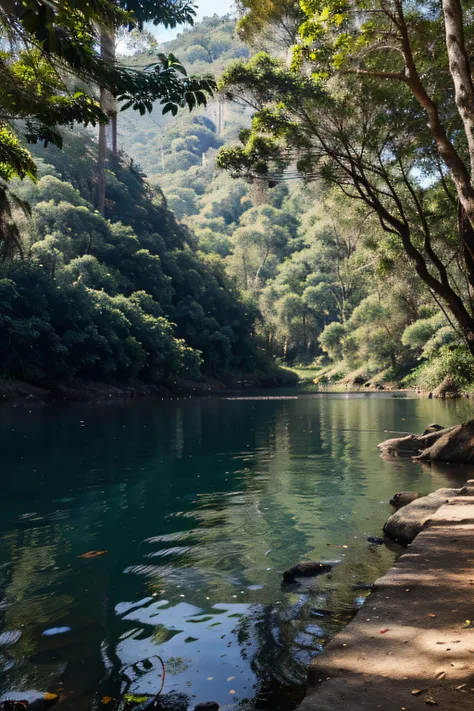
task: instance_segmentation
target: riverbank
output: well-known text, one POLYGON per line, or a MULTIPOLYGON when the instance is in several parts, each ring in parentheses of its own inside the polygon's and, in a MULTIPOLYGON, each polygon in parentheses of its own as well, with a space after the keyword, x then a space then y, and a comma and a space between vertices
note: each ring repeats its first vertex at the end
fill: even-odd
POLYGON ((38 385, 22 381, 0 378, 0 407, 43 406, 53 404, 62 404, 78 402, 85 403, 114 403, 141 398, 172 398, 178 396, 197 396, 228 391, 244 391, 250 388, 290 387, 297 384, 297 377, 282 369, 276 369, 268 373, 249 373, 230 374, 221 380, 207 377, 198 382, 177 378, 172 384, 162 385, 152 385, 141 382, 130 384, 114 384, 82 379, 74 379, 38 385))
POLYGON ((468 496, 457 494, 435 512, 414 541, 387 574, 376 581, 373 591, 353 621, 329 643, 324 652, 312 662, 309 671, 309 691, 298 711, 374 711, 379 708, 388 711, 413 711, 432 705, 448 711, 474 708, 474 481, 470 480, 463 491, 468 496))

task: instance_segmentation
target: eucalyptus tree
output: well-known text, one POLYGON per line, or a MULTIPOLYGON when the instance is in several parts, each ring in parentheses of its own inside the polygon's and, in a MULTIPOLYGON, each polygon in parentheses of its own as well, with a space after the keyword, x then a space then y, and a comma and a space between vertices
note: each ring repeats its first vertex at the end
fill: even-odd
MULTIPOLYGON (((213 83, 209 78, 188 77, 184 68, 173 55, 158 55, 155 61, 144 69, 126 67, 99 51, 99 26, 140 25, 151 12, 151 4, 137 3, 137 8, 107 0, 70 0, 66 2, 57 0, 5 0, 0 9, 0 33, 2 40, 2 51, 0 55, 0 128, 1 142, 0 179, 2 183, 0 197, 0 224, 5 240, 10 243, 16 238, 11 204, 5 185, 14 176, 35 178, 36 169, 34 161, 22 141, 62 144, 59 127, 76 123, 106 126, 108 119, 107 111, 95 97, 96 87, 122 102, 122 109, 133 108, 143 114, 152 109, 153 102, 158 101, 163 105, 163 111, 175 115, 180 107, 205 104, 207 96, 212 93, 213 83)), ((187 15, 180 5, 168 0, 155 4, 155 17, 169 25, 175 24, 187 15)))
POLYGON ((219 165, 246 179, 277 181, 291 177, 321 178, 372 209, 388 238, 399 242, 417 272, 441 307, 448 311, 474 356, 474 321, 472 301, 474 286, 474 186, 472 176, 474 164, 474 94, 469 60, 473 42, 473 12, 458 0, 442 0, 419 4, 402 0, 302 0, 301 7, 307 16, 300 29, 291 65, 260 53, 248 63, 231 66, 222 78, 222 88, 229 97, 251 106, 255 113, 251 130, 241 133, 242 147, 229 147, 220 154, 219 165))

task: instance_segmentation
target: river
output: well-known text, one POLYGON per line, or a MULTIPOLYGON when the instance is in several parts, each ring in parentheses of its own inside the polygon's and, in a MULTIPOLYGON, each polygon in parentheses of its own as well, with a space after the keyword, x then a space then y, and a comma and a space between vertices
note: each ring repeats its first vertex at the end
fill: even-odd
POLYGON ((383 461, 375 446, 393 431, 421 431, 432 422, 450 425, 472 416, 469 401, 444 402, 378 393, 309 395, 279 391, 276 399, 216 397, 42 409, 1 410, 2 493, 0 507, 0 692, 38 689, 59 694, 61 709, 88 709, 102 697, 111 697, 110 708, 125 694, 137 696, 156 694, 162 686, 162 661, 165 669, 163 698, 190 708, 203 701, 285 711, 294 708, 303 695, 307 663, 355 612, 367 593, 351 589, 356 582, 372 583, 395 560, 395 551, 367 543, 366 536, 377 536, 391 511, 388 500, 397 490, 414 489, 424 493, 463 482, 474 474, 462 468, 422 466, 409 460, 383 461), (281 571, 303 558, 339 561, 332 574, 313 579, 300 587, 281 586, 281 571), (95 550, 102 555, 80 557, 95 550))

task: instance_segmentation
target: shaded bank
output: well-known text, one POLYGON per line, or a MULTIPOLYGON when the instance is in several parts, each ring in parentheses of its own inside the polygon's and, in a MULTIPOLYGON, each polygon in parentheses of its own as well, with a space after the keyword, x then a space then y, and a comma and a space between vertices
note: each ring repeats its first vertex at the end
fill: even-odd
POLYGON ((470 557, 474 544, 474 480, 465 490, 468 496, 455 496, 433 514, 429 523, 389 572, 375 583, 374 590, 357 616, 327 647, 323 654, 311 663, 309 673, 309 692, 299 711, 347 711, 372 711, 379 708, 389 711, 424 708, 428 705, 438 705, 447 711, 457 711, 461 708, 474 708, 474 660, 473 656, 474 626, 470 620, 472 613, 471 593, 474 582, 470 557))

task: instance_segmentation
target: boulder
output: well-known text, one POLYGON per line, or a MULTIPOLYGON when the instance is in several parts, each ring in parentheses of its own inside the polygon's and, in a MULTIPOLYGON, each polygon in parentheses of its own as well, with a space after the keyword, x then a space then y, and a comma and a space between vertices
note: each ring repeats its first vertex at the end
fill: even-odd
POLYGON ((431 518, 436 511, 452 497, 459 494, 459 489, 443 488, 424 497, 419 498, 408 504, 392 515, 385 524, 383 529, 386 536, 397 543, 405 546, 410 544, 431 518))
POLYGON ((460 425, 441 431, 438 437, 430 447, 424 449, 417 459, 421 461, 437 461, 453 463, 470 463, 474 462, 474 419, 460 425))
POLYGON ((455 426, 439 430, 435 429, 436 430, 420 436, 411 434, 405 437, 389 439, 376 446, 381 450, 382 455, 394 457, 401 456, 417 456, 423 451, 430 447, 445 434, 454 430, 460 426, 455 426))
POLYGON ((390 504, 398 510, 403 507, 411 503, 420 497, 420 493, 413 491, 403 491, 395 494, 390 500, 390 504))
POLYGON ((283 573, 283 580, 286 582, 292 582, 299 577, 311 577, 327 573, 332 570, 333 564, 321 562, 312 562, 302 562, 295 565, 290 568, 283 573))
POLYGON ((422 437, 423 436, 437 432, 446 429, 445 427, 435 423, 434 423, 430 425, 424 430, 422 437))
POLYGON ((450 376, 446 376, 446 377, 438 387, 433 391, 432 396, 434 398, 439 398, 443 399, 452 398, 456 398, 460 397, 460 393, 457 386, 450 376))
POLYGON ((403 456, 419 454, 422 448, 420 444, 420 437, 412 434, 401 438, 393 438, 385 441, 379 444, 378 447, 383 454, 394 456, 402 455, 403 456))

